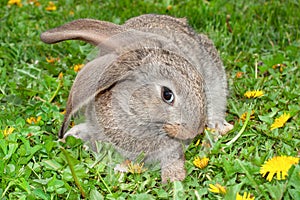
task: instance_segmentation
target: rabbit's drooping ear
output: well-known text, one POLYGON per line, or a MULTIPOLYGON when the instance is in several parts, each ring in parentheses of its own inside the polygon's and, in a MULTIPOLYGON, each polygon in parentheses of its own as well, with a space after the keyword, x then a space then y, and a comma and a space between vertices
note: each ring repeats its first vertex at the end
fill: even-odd
POLYGON ((109 37, 115 34, 122 32, 124 28, 122 26, 107 22, 97 20, 89 19, 79 19, 63 25, 53 29, 51 29, 41 34, 41 40, 46 43, 50 44, 55 43, 66 40, 82 40, 92 44, 97 45, 109 37))
MULTIPOLYGON (((68 127, 71 116, 78 111, 81 107, 86 105, 93 100, 96 95, 109 89, 114 86, 117 82, 123 80, 137 68, 141 66, 140 56, 141 57, 139 49, 138 50, 127 52, 121 55, 117 55, 111 52, 111 53, 100 57, 88 63, 77 75, 70 92, 66 108, 66 113, 64 119, 63 124, 59 133, 59 137, 62 139, 68 127)), ((148 52, 144 52, 146 57, 147 53, 148 52)))
POLYGON ((72 87, 69 95, 65 114, 63 123, 59 133, 59 137, 63 138, 64 134, 68 127, 71 116, 78 111, 81 107, 86 105, 100 92, 105 90, 110 87, 116 82, 122 78, 122 75, 115 77, 115 74, 111 74, 110 67, 116 60, 116 55, 112 54, 108 54, 108 55, 100 57, 86 64, 84 68, 77 75, 72 87))

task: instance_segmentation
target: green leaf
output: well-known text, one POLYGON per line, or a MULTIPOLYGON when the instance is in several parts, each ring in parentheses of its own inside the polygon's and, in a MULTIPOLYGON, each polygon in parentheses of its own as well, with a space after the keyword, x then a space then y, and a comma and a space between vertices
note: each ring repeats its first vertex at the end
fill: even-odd
POLYGON ((50 196, 43 191, 42 189, 38 188, 39 189, 35 189, 34 188, 33 193, 35 196, 36 197, 37 197, 41 199, 46 200, 50 199, 50 196))
POLYGON ((233 164, 237 161, 233 161, 227 160, 230 158, 223 157, 222 161, 223 167, 223 168, 225 171, 225 176, 228 178, 230 178, 236 175, 236 172, 238 172, 242 171, 241 167, 239 165, 235 164, 233 164))
POLYGON ((75 147, 82 144, 82 140, 74 137, 72 135, 71 137, 67 137, 66 140, 66 144, 72 147, 75 147))
POLYGON ((47 191, 50 192, 57 192, 57 190, 64 186, 64 181, 60 180, 57 180, 55 174, 52 179, 48 182, 47 187, 47 191))
POLYGON ((7 142, 5 139, 0 139, 0 147, 3 153, 3 155, 6 155, 8 150, 7 149, 7 145, 8 147, 7 142))
POLYGON ((50 140, 46 140, 44 146, 47 152, 49 153, 53 150, 52 149, 56 144, 54 141, 50 140))
POLYGON ((18 144, 16 143, 9 143, 8 147, 8 151, 5 157, 3 157, 3 160, 9 160, 13 154, 14 154, 18 147, 18 144))
POLYGON ((62 169, 62 165, 55 160, 45 160, 40 164, 43 166, 47 169, 50 170, 57 171, 61 169, 62 169))
POLYGON ((96 190, 97 189, 92 189, 90 193, 90 195, 89 199, 92 200, 100 200, 104 199, 103 195, 96 190))
POLYGON ((24 178, 20 178, 18 185, 23 189, 29 194, 31 193, 30 185, 29 184, 24 178))
MULTIPOLYGON (((88 174, 86 172, 86 167, 84 165, 80 164, 79 165, 75 165, 74 167, 75 173, 78 178, 84 178, 88 176, 88 174)), ((64 180, 71 181, 75 180, 74 179, 71 172, 69 167, 67 167, 63 172, 62 176, 64 180)))
POLYGON ((43 147, 41 145, 37 145, 33 147, 28 146, 30 147, 27 147, 27 153, 30 153, 28 154, 30 155, 27 154, 26 157, 24 157, 19 160, 19 164, 26 164, 31 160, 35 153, 42 149, 43 147))
POLYGON ((282 199, 284 195, 284 193, 286 189, 284 182, 279 182, 280 181, 276 182, 276 183, 272 185, 269 183, 264 184, 264 185, 267 189, 267 192, 270 194, 271 198, 271 199, 278 200, 282 199))
POLYGON ((245 183, 239 183, 241 184, 237 184, 233 186, 227 188, 225 198, 224 196, 225 200, 231 200, 236 199, 237 192, 238 193, 239 193, 241 189, 244 184, 245 183))
POLYGON ((173 184, 173 199, 176 200, 180 200, 184 198, 185 193, 182 183, 179 181, 174 181, 173 184))
POLYGON ((295 165, 297 166, 291 166, 293 167, 289 170, 288 177, 288 182, 287 187, 288 193, 291 197, 293 199, 300 199, 300 169, 300 165, 295 165))
POLYGON ((6 165, 6 173, 9 174, 13 174, 11 173, 15 172, 16 168, 17 167, 13 164, 10 163, 6 165))
POLYGON ((152 195, 144 193, 140 193, 142 194, 137 194, 129 195, 132 197, 129 199, 138 200, 154 200, 155 199, 152 195))
POLYGON ((23 120, 25 119, 20 117, 16 119, 16 124, 18 127, 22 127, 25 126, 26 122, 27 121, 23 120))
POLYGON ((46 179, 33 179, 34 182, 44 185, 47 185, 49 182, 50 180, 51 182, 52 178, 48 178, 46 179))
POLYGON ((156 189, 156 187, 154 190, 156 194, 159 199, 168 199, 169 195, 166 191, 161 188, 156 189))

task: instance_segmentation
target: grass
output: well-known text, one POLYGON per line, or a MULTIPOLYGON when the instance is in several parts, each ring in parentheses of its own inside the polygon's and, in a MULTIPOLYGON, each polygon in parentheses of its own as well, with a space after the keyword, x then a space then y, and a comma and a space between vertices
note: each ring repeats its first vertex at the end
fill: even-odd
POLYGON ((112 1, 53 1, 58 10, 46 11, 49 2, 41 0, 39 7, 24 0, 22 8, 16 5, 7 6, 7 1, 0 1, 0 131, 0 199, 79 199, 83 196, 90 199, 235 199, 237 194, 250 193, 257 199, 300 199, 300 165, 296 165, 289 170, 286 180, 273 179, 269 183, 259 172, 261 167, 268 159, 281 155, 299 157, 300 147, 300 121, 299 117, 300 105, 300 33, 299 29, 300 19, 300 6, 298 1, 235 1, 231 0, 209 1, 192 0, 184 1, 112 1), (167 14, 178 17, 187 17, 192 27, 199 32, 206 33, 214 42, 219 51, 226 68, 229 85, 228 111, 227 120, 235 125, 233 131, 220 139, 206 155, 210 159, 207 168, 199 169, 193 165, 194 158, 203 154, 200 146, 195 145, 197 138, 186 151, 186 167, 188 175, 184 181, 161 185, 160 180, 160 170, 154 167, 140 174, 136 173, 114 174, 113 167, 122 160, 115 152, 105 145, 100 145, 101 153, 97 154, 85 150, 81 141, 70 138, 65 144, 57 141, 57 134, 61 124, 69 90, 76 75, 72 67, 85 61, 92 47, 82 42, 70 41, 52 45, 43 44, 38 37, 41 32, 77 18, 94 18, 121 24, 129 18, 146 13, 167 14), (272 122, 284 113, 290 113, 290 118, 283 127, 270 130, 272 122), (226 186, 226 196, 208 191, 209 184, 226 186), (249 90, 263 90, 263 97, 248 99, 242 95, 249 90), (253 116, 244 122, 238 118, 244 113, 254 111, 253 116), (11 134, 3 135, 10 126, 14 128, 11 134), (48 63, 46 58, 60 58, 48 63), (236 141, 230 142, 240 132, 236 141), (281 63, 282 69, 276 66, 281 63), (31 122, 26 119, 33 117, 31 122), (62 72, 63 78, 58 76, 62 72))

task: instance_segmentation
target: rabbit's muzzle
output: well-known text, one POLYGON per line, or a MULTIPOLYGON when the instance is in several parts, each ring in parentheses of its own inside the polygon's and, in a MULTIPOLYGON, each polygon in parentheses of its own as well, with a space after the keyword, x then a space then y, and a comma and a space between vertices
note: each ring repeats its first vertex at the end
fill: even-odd
POLYGON ((181 124, 177 123, 171 124, 172 123, 168 123, 163 125, 163 128, 169 137, 174 138, 176 138, 182 140, 187 140, 195 138, 195 136, 203 132, 203 128, 201 126, 200 130, 194 131, 196 130, 189 130, 181 124))

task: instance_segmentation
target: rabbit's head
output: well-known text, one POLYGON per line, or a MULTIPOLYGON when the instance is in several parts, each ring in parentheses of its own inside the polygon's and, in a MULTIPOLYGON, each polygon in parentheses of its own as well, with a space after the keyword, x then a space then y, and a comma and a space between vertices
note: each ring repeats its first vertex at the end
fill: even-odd
POLYGON ((103 100, 101 95, 96 96, 102 104, 96 106, 95 110, 100 119, 105 119, 104 121, 99 120, 99 123, 103 124, 108 114, 103 114, 103 108, 109 109, 111 117, 105 126, 124 132, 132 136, 137 136, 137 139, 162 136, 166 135, 173 138, 184 140, 191 139, 203 131, 206 119, 205 98, 202 78, 186 59, 177 54, 161 48, 149 48, 139 49, 129 51, 117 58, 116 62, 111 67, 112 70, 115 66, 114 74, 119 69, 128 69, 126 75, 116 81, 110 91, 110 100, 103 100))

